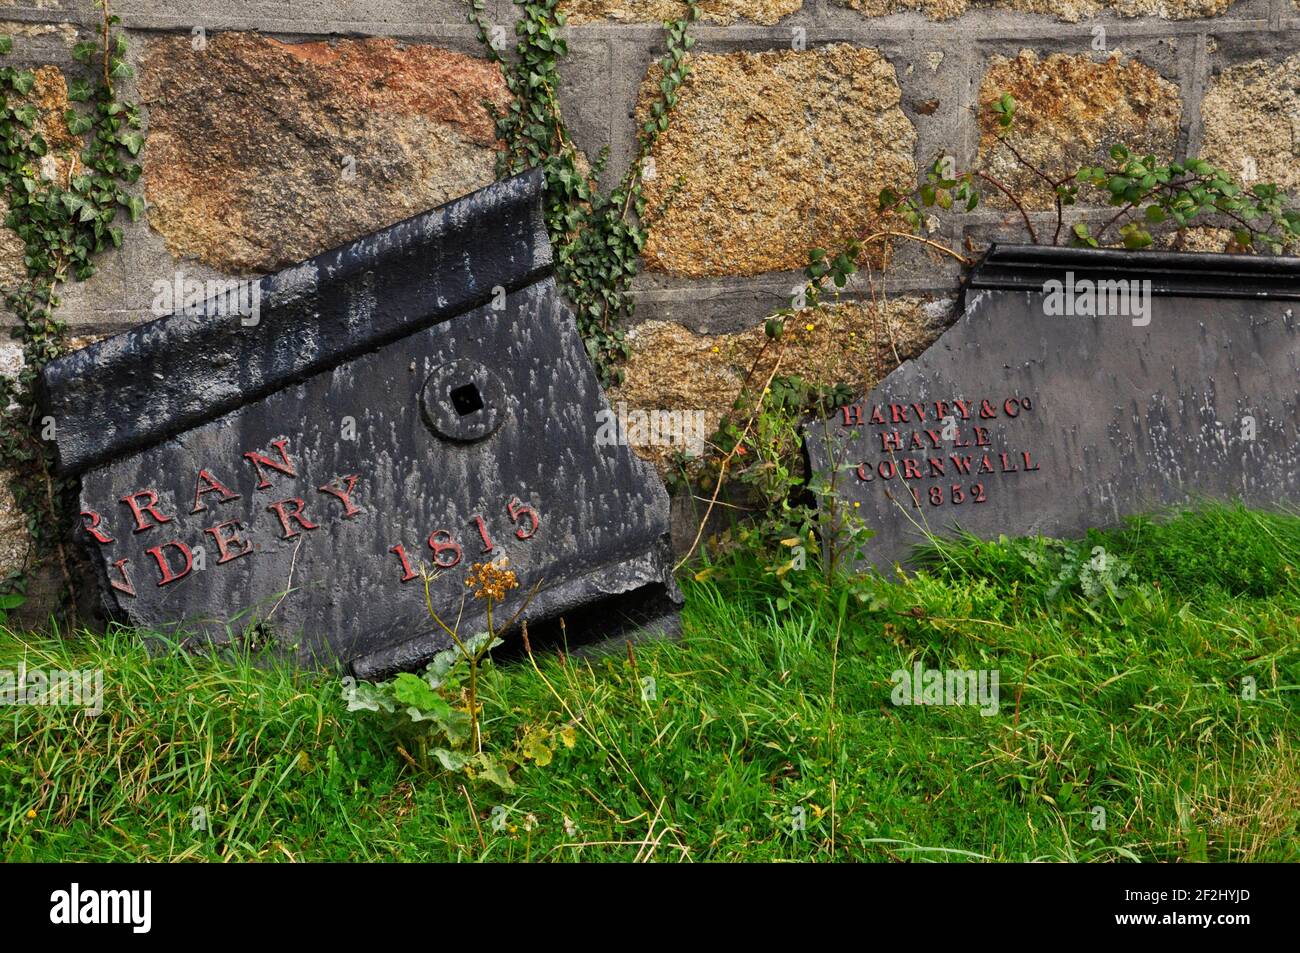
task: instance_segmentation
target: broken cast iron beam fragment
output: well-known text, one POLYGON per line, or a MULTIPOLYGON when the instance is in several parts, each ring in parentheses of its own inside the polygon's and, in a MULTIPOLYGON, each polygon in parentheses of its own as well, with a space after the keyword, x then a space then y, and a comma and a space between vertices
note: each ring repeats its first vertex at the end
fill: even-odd
POLYGON ((81 477, 81 541, 90 549, 110 616, 164 635, 226 642, 257 625, 302 664, 344 663, 359 677, 373 678, 416 667, 452 643, 427 612, 422 571, 437 573, 429 591, 440 619, 459 620, 462 636, 486 629, 482 603, 470 599, 464 579, 472 564, 506 558, 519 578, 518 599, 540 586, 526 611, 531 625, 568 616, 589 626, 567 625, 570 640, 674 629, 681 598, 671 575, 667 495, 655 471, 625 446, 594 439, 608 409, 570 312, 557 294, 541 205, 542 175, 532 172, 495 185, 262 279, 231 308, 211 299, 54 361, 39 385, 43 411, 56 421, 58 471, 81 477))
POLYGON ((863 561, 883 571, 912 562, 931 535, 1076 537, 1091 527, 1116 526, 1129 516, 1212 499, 1266 508, 1294 507, 1300 496, 1300 258, 994 245, 968 277, 963 314, 924 353, 898 367, 860 400, 804 427, 811 466, 835 490, 820 501, 829 523, 858 522, 874 532, 863 550, 863 561))

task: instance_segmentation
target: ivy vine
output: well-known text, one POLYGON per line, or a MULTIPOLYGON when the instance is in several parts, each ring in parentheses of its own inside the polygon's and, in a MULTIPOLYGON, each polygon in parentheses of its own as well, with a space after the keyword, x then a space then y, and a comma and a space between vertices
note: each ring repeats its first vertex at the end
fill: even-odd
POLYGON ((561 0, 513 0, 522 10, 515 24, 517 39, 513 58, 508 59, 492 38, 492 25, 484 18, 484 0, 471 0, 470 22, 478 27, 478 36, 502 71, 512 101, 504 111, 491 109, 503 147, 498 158, 498 175, 507 176, 541 166, 546 178, 545 214, 549 235, 554 249, 558 284, 574 306, 581 335, 602 383, 608 386, 622 382, 620 363, 629 355, 622 327, 634 311, 630 285, 637 272, 649 222, 642 184, 656 140, 668 127, 669 115, 678 102, 678 91, 690 72, 685 53, 695 44, 687 30, 701 15, 696 0, 685 0, 683 18, 665 23, 667 53, 659 60, 660 82, 638 134, 637 155, 611 192, 603 193, 597 181, 609 159, 608 146, 590 164, 568 136, 558 106, 559 64, 569 51, 562 30, 567 17, 557 8, 561 0))
MULTIPOLYGON (((76 600, 64 537, 74 512, 75 482, 52 476, 52 422, 37 420, 33 385, 44 367, 67 350, 67 326, 54 315, 59 305, 58 288, 70 278, 81 282, 96 273, 95 257, 109 247, 121 247, 124 233, 114 222, 123 209, 135 221, 143 214, 144 201, 126 188, 138 180, 142 168, 134 161, 145 144, 137 105, 119 102, 113 83, 131 76, 125 35, 114 29, 121 20, 110 11, 107 0, 96 0, 102 15, 98 38, 76 43, 72 57, 89 68, 90 77, 75 77, 67 84, 69 106, 60 117, 79 148, 55 149, 42 131, 42 115, 30 98, 38 80, 32 69, 0 66, 0 187, 10 207, 3 223, 23 241, 25 277, 2 291, 5 304, 18 320, 11 335, 21 342, 24 364, 16 378, 0 377, 0 468, 10 472, 13 494, 26 519, 30 543, 22 565, 5 568, 0 594, 22 596, 32 571, 51 557, 57 558, 65 589, 61 604, 72 611, 76 600)), ((0 56, 12 52, 13 38, 0 35, 0 56)))

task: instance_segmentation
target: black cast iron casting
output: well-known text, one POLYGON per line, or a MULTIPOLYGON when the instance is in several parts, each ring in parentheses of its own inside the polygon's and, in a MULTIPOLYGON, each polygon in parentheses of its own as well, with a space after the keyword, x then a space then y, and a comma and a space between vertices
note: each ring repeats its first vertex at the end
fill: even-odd
POLYGON ((55 419, 59 473, 81 475, 82 540, 91 550, 110 615, 164 635, 226 642, 256 627, 305 664, 345 663, 362 678, 413 668, 451 643, 427 612, 422 570, 439 570, 429 591, 438 616, 469 634, 484 628, 483 603, 467 597, 465 578, 471 564, 507 557, 521 584, 497 610, 497 622, 540 584, 526 616, 534 623, 580 609, 604 637, 630 628, 671 629, 681 597, 671 579, 667 495, 654 470, 622 445, 598 445, 594 436, 607 406, 570 312, 557 295, 541 206, 542 176, 535 171, 495 185, 262 279, 248 300, 261 302, 257 313, 223 314, 210 302, 200 314, 173 314, 59 359, 46 367, 41 384, 43 411, 55 419))

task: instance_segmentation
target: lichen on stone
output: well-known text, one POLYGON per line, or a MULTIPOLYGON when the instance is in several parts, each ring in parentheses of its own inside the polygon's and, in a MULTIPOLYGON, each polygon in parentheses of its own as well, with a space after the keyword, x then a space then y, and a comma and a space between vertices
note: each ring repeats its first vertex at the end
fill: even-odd
MULTIPOLYGON (((925 350, 952 320, 952 302, 947 299, 900 297, 878 301, 837 303, 791 316, 786 322, 785 345, 778 373, 824 386, 847 384, 860 391, 873 386, 899 364, 925 350)), ((611 402, 642 410, 703 411, 708 436, 731 409, 750 368, 755 364, 767 340, 762 326, 731 334, 699 334, 673 322, 648 321, 628 332, 630 352, 624 383, 609 392, 611 402)), ((755 370, 753 379, 759 386, 772 372, 780 346, 773 343, 755 370)), ((672 447, 633 446, 637 453, 661 466, 673 455, 672 447)))
MULTIPOLYGON (((1178 87, 1137 59, 1095 61, 1087 55, 1053 54, 1041 60, 1032 50, 1023 50, 1014 58, 993 55, 982 80, 978 101, 980 132, 978 165, 1019 197, 1026 208, 1042 210, 1054 207, 1054 192, 1040 178, 1020 164, 1011 150, 997 141, 1003 130, 989 107, 1005 91, 1018 102, 1014 124, 1006 136, 1007 143, 1031 164, 1051 175, 1064 176, 1086 164, 1110 162, 1107 153, 1112 144, 1123 143, 1134 151, 1172 158, 1178 140, 1181 100, 1178 87)), ((1011 202, 1000 193, 987 188, 988 201, 993 207, 1010 208, 1011 202)))
MULTIPOLYGON (((634 22, 662 22, 680 19, 686 11, 686 5, 678 0, 564 0, 560 6, 560 11, 567 15, 570 23, 577 24, 608 20, 634 22)), ((783 18, 801 9, 803 0, 700 0, 701 19, 708 22, 725 25, 744 20, 764 25, 774 25, 783 18)))
MULTIPOLYGON (((13 288, 28 276, 25 261, 26 248, 22 240, 14 230, 4 226, 0 231, 0 288, 13 288)), ((7 197, 0 195, 0 222, 9 215, 10 208, 7 197)))
POLYGON ((0 469, 0 580, 4 579, 10 572, 21 570, 30 542, 26 527, 27 523, 26 516, 18 505, 10 486, 13 477, 11 472, 0 469))
POLYGON ((896 13, 912 11, 920 12, 930 19, 940 21, 952 19, 961 16, 969 7, 969 0, 840 0, 844 4, 870 17, 882 16, 896 13))
POLYGON ((1172 20, 1217 16, 1227 10, 1235 0, 839 0, 843 4, 872 17, 911 11, 916 11, 935 21, 951 20, 971 11, 987 9, 1049 15, 1066 22, 1074 23, 1106 11, 1122 17, 1155 17, 1172 20))
POLYGON ((1257 60, 1229 67, 1212 79, 1200 105, 1204 130, 1201 155, 1251 184, 1255 182, 1273 182, 1288 190, 1300 187, 1300 75, 1300 53, 1280 61, 1257 60))
MULTIPOLYGON (((3 19, 0 23, 0 34, 27 39, 34 39, 57 35, 69 49, 79 40, 77 24, 69 22, 49 23, 35 23, 3 19)), ((2 0, 0 6, 14 7, 14 0, 2 0)), ((38 2, 37 7, 46 5, 38 2)))
POLYGON ((79 146, 81 142, 70 132, 65 119, 65 112, 70 106, 66 81, 63 73, 57 66, 45 65, 33 70, 34 82, 31 90, 25 99, 36 107, 39 115, 32 131, 40 133, 51 151, 66 149, 79 146))
POLYGON ((1231 229, 1206 226, 1193 226, 1188 228, 1170 233, 1160 237, 1158 243, 1167 250, 1194 253, 1224 253, 1232 246, 1233 236, 1231 229))
MULTIPOLYGON (((817 50, 690 55, 690 72, 668 126, 653 148, 654 174, 644 185, 651 220, 644 258, 648 269, 686 277, 737 276, 804 267, 811 247, 834 248, 882 223, 877 200, 883 186, 911 188, 916 174, 913 152, 917 132, 900 107, 900 92, 894 68, 878 50, 834 44, 817 50)), ((643 86, 638 115, 643 120, 658 83, 658 71, 652 68, 643 86)))
POLYGON ((265 272, 275 270, 489 184, 495 177, 495 129, 484 101, 503 107, 509 98, 499 71, 491 62, 428 45, 402 46, 391 38, 286 44, 262 35, 235 32, 211 35, 204 50, 193 50, 188 35, 150 38, 142 63, 141 94, 149 114, 149 134, 144 154, 145 188, 150 223, 162 234, 173 256, 191 257, 226 272, 265 272))

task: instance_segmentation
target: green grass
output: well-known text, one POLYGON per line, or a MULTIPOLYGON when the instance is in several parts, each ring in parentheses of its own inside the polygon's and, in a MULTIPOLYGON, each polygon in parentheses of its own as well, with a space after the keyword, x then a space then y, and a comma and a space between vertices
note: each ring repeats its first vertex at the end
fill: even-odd
POLYGON ((132 632, 67 638, 0 633, 0 667, 103 668, 106 712, 96 718, 58 708, 0 708, 0 856, 7 860, 970 860, 1298 860, 1300 844, 1300 519, 1221 508, 1091 536, 1079 552, 1101 545, 1133 567, 1119 590, 1089 600, 1071 580, 1051 591, 1068 554, 1043 544, 945 544, 929 569, 898 584, 866 579, 824 590, 810 582, 791 610, 776 610, 777 590, 754 558, 739 558, 686 585, 685 635, 680 642, 641 645, 634 657, 544 658, 492 668, 485 684, 488 744, 512 743, 531 726, 575 725, 576 744, 558 748, 551 764, 518 769, 513 792, 409 767, 371 714, 346 712, 338 679, 252 665, 248 659, 148 658, 132 632), (998 669, 1002 707, 990 718, 971 707, 894 707, 890 673, 919 661, 926 668, 998 669), (1255 699, 1243 699, 1244 678, 1255 679, 1255 699), (655 699, 642 699, 646 677, 654 678, 655 699), (1097 806, 1105 809, 1105 828, 1093 829, 1097 806))

